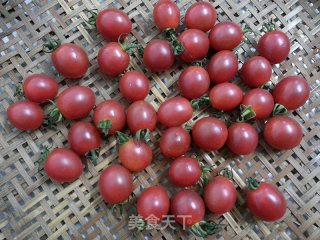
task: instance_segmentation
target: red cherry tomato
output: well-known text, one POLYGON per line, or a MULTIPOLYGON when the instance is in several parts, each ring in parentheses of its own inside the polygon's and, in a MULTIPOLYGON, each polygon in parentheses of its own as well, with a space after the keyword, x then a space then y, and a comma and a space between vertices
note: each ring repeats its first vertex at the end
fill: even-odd
POLYGON ((199 180, 201 176, 202 172, 201 168, 197 160, 194 159, 189 157, 180 157, 173 161, 174 162, 170 165, 169 172, 169 176, 172 182, 176 185, 180 187, 187 187, 196 184, 199 180))
POLYGON ((298 122, 291 118, 286 116, 278 116, 269 119, 265 125, 264 133, 264 137, 267 143, 271 146, 275 148, 280 150, 284 150, 291 149, 299 145, 302 139, 302 134, 303 136, 302 130, 298 122))
POLYGON ((58 96, 57 101, 57 106, 62 115, 66 118, 71 119, 79 119, 84 117, 88 115, 93 108, 95 104, 95 95, 93 91, 87 87, 81 86, 73 86, 66 89, 58 96))
POLYGON ((227 128, 224 123, 220 120, 214 117, 204 117, 204 118, 197 120, 197 121, 193 127, 192 132, 192 137, 195 143, 201 148, 208 151, 214 151, 220 149, 224 145, 226 141, 228 136, 228 132, 227 128))
POLYGON ((27 77, 23 84, 23 88, 25 96, 31 101, 33 102, 40 103, 48 102, 48 100, 53 100, 56 96, 58 92, 59 87, 57 82, 53 79, 50 77, 43 74, 35 74, 28 77, 27 77))
POLYGON ((309 97, 310 91, 309 85, 307 81, 303 78, 299 76, 290 76, 281 80, 276 86, 273 91, 273 95, 275 102, 281 104, 289 110, 293 110, 300 107, 305 104, 305 103, 309 97))
POLYGON ((100 176, 99 183, 99 190, 102 197, 105 201, 111 204, 115 204, 123 202, 128 199, 133 190, 133 183, 132 176, 128 170, 122 166, 116 164, 110 166, 103 171, 100 176))
POLYGON ((81 160, 77 154, 76 154, 72 151, 68 149, 63 148, 60 148, 53 150, 48 156, 45 163, 44 169, 50 178, 56 181, 61 182, 71 182, 79 178, 83 171, 82 161, 81 160))
POLYGON ((217 83, 227 82, 233 79, 237 73, 238 69, 238 61, 236 55, 232 52, 227 50, 223 50, 215 54, 210 60, 208 66, 208 71, 210 78, 212 82, 217 83))
POLYGON ((197 66, 190 66, 182 72, 179 78, 178 82, 181 95, 189 99, 193 99, 201 97, 204 94, 208 91, 210 83, 210 78, 208 73, 204 68, 197 66))
POLYGON ((158 118, 161 123, 169 127, 179 126, 184 123, 190 120, 193 114, 193 109, 189 101, 186 99, 182 97, 174 97, 163 102, 158 110, 158 118))
POLYGON ((258 144, 258 135, 254 127, 247 123, 235 123, 229 127, 228 132, 227 145, 230 150, 234 153, 240 155, 247 155, 255 151, 256 148, 258 144))
POLYGON ((153 221, 150 223, 160 223, 161 220, 168 214, 170 206, 170 200, 168 195, 166 191, 162 188, 157 186, 153 186, 144 190, 141 194, 137 202, 137 209, 138 213, 144 220, 149 221, 147 220, 153 221))
POLYGON ((127 113, 127 123, 129 128, 134 135, 138 130, 143 129, 149 129, 151 133, 154 129, 156 125, 157 121, 157 116, 156 112, 151 104, 147 102, 143 101, 136 101, 129 106, 127 113))
POLYGON ((144 49, 144 53, 143 58, 145 65, 151 70, 157 72, 162 72, 167 70, 173 65, 174 61, 174 54, 172 49, 168 43, 169 42, 163 41, 165 40, 156 39, 147 44, 146 48, 144 49))
POLYGON ((216 24, 211 30, 209 36, 210 44, 213 49, 218 50, 232 50, 238 46, 241 42, 243 38, 243 35, 242 30, 238 25, 233 22, 223 22, 216 24))
POLYGON ((105 9, 98 13, 97 17, 96 18, 96 26, 99 32, 106 38, 112 41, 118 41, 119 37, 122 41, 131 31, 132 25, 130 20, 128 16, 123 12, 121 10, 115 9, 105 9))
POLYGON ((130 101, 134 101, 143 100, 148 95, 149 91, 149 81, 147 77, 144 74, 137 71, 130 71, 126 73, 120 78, 119 84, 119 88, 121 93, 126 99, 130 101))
POLYGON ((53 51, 51 58, 52 62, 58 73, 66 77, 71 79, 75 79, 83 77, 87 71, 89 66, 89 61, 87 53, 80 47, 74 44, 67 43, 61 45, 53 51))
POLYGON ((180 127, 171 127, 166 130, 163 134, 160 139, 160 149, 163 155, 169 158, 175 158, 181 156, 187 152, 190 146, 191 142, 191 138, 189 133, 184 129, 180 127))
POLYGON ((271 77, 272 73, 272 68, 270 63, 266 58, 259 56, 254 56, 244 63, 241 69, 240 73, 242 81, 246 83, 248 86, 253 87, 259 87, 263 85, 269 81, 271 77))
POLYGON ((272 31, 263 35, 260 39, 258 43, 258 50, 259 54, 267 59, 268 59, 271 64, 279 63, 283 61, 287 58, 290 51, 290 41, 288 37, 283 32, 279 31, 272 31))
POLYGON ((159 29, 162 31, 169 28, 176 28, 179 26, 180 18, 180 11, 177 5, 173 2, 169 0, 162 0, 158 2, 154 8, 153 13, 154 20, 159 29))
POLYGON ((22 130, 33 130, 39 128, 42 124, 44 120, 44 113, 40 106, 33 102, 29 101, 21 101, 13 104, 8 107, 7 112, 7 116, 11 124, 15 127, 22 130))
POLYGON ((223 214, 230 211, 234 205, 235 204, 237 195, 236 190, 233 183, 227 178, 223 176, 218 176, 209 181, 209 182, 206 186, 204 192, 204 200, 205 204, 210 211, 215 214, 223 214))
POLYGON ((222 83, 218 84, 212 88, 209 94, 210 101, 213 108, 224 111, 229 111, 237 107, 241 102, 243 97, 243 93, 241 89, 236 85, 232 83, 229 83, 225 82, 227 83, 222 83))
POLYGON ((190 6, 186 12, 185 18, 185 22, 188 28, 191 29, 198 29, 204 32, 206 32, 210 30, 214 25, 216 21, 217 17, 216 11, 214 7, 209 3, 205 2, 196 2, 198 3, 194 3, 191 7, 190 6))

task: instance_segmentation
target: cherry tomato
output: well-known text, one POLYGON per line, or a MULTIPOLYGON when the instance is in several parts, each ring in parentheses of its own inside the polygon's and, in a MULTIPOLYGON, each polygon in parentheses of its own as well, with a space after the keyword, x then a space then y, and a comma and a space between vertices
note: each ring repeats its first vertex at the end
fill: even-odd
POLYGON ((210 83, 210 78, 208 73, 204 68, 197 66, 190 66, 182 72, 179 78, 178 82, 181 95, 189 99, 193 99, 201 97, 204 94, 208 91, 210 83))
POLYGON ((269 81, 271 77, 272 73, 272 68, 270 63, 266 58, 259 56, 254 56, 244 63, 241 69, 240 73, 242 81, 246 83, 248 86, 253 87, 259 87, 263 85, 269 81))
POLYGON ((210 101, 213 108, 224 111, 229 111, 237 107, 241 102, 243 97, 243 93, 241 89, 236 85, 235 84, 226 82, 227 83, 221 83, 214 86, 211 90, 209 94, 210 101))
POLYGON ((169 127, 179 126, 186 122, 190 120, 193 114, 193 109, 189 101, 186 99, 182 97, 174 97, 163 102, 158 110, 158 118, 161 123, 169 127))
POLYGON ((205 188, 204 193, 204 201, 206 206, 212 213, 217 214, 223 214, 230 211, 234 205, 236 201, 237 196, 236 190, 233 183, 227 178, 223 176, 216 176, 218 177, 214 177, 211 181, 209 181, 205 188))
POLYGON ((149 81, 147 77, 144 74, 137 71, 130 71, 126 73, 120 78, 119 84, 119 88, 121 93, 126 99, 130 101, 134 101, 143 100, 148 94, 150 89, 149 86, 149 81))
POLYGON ((210 30, 214 25, 216 21, 217 17, 216 11, 214 7, 209 3, 205 2, 196 2, 198 3, 194 3, 191 7, 190 6, 186 12, 185 18, 185 22, 188 28, 191 29, 198 29, 204 32, 206 32, 210 30))
POLYGON ((232 51, 224 50, 220 51, 213 56, 210 60, 208 66, 208 71, 210 78, 212 82, 217 83, 227 82, 233 79, 237 73, 238 69, 238 61, 236 56, 232 51))
POLYGON ((167 70, 173 65, 174 61, 174 54, 172 49, 168 43, 169 42, 163 41, 165 40, 156 39, 147 44, 146 48, 144 49, 144 53, 143 58, 145 65, 151 70, 157 72, 162 72, 167 70))
POLYGON ((122 130, 126 122, 126 115, 124 107, 118 102, 114 100, 106 100, 98 105, 95 109, 94 111, 93 118, 95 126, 98 127, 99 122, 103 120, 110 120, 111 124, 110 129, 109 127, 105 128, 102 128, 102 130, 106 135, 106 133, 110 135, 114 134, 117 130, 118 131, 122 130))
POLYGON ((180 18, 180 11, 177 5, 173 2, 169 0, 162 0, 158 2, 154 8, 153 13, 154 20, 159 29, 162 31, 169 28, 176 28, 179 26, 180 18))
POLYGON ((256 148, 258 144, 258 136, 257 132, 254 127, 247 123, 235 123, 229 127, 228 132, 227 145, 230 150, 234 153, 240 155, 247 155, 255 151, 256 148))
POLYGON ((23 88, 25 96, 31 101, 33 102, 40 103, 48 102, 48 100, 53 100, 56 96, 58 92, 59 87, 57 82, 53 79, 50 77, 43 74, 34 74, 28 77, 27 77, 23 84, 23 88))
POLYGON ((258 50, 259 54, 267 59, 268 59, 271 64, 279 63, 283 61, 287 58, 290 51, 290 41, 288 37, 283 32, 279 31, 272 31, 263 35, 260 39, 258 43, 258 50))
POLYGON ((303 136, 302 130, 298 122, 291 118, 286 116, 278 116, 269 119, 265 125, 264 132, 264 137, 267 143, 271 146, 275 148, 280 150, 284 150, 291 149, 299 145, 302 139, 302 134, 303 136))
POLYGON ((116 76, 122 73, 128 68, 130 61, 130 57, 126 51, 121 47, 119 43, 115 42, 111 42, 106 44, 99 50, 98 57, 98 64, 102 72, 111 76, 116 76))
POLYGON ((71 79, 75 79, 83 77, 87 71, 89 66, 89 61, 87 53, 80 47, 74 44, 66 43, 61 45, 53 51, 51 58, 52 62, 58 73, 66 77, 71 79))
POLYGON ((105 9, 98 13, 97 17, 96 18, 96 26, 99 32, 106 38, 112 41, 118 41, 120 36, 121 41, 122 40, 131 32, 132 24, 129 18, 125 13, 120 10, 116 9, 105 9))
POLYGON ((160 223, 161 220, 168 214, 170 206, 170 200, 168 195, 166 191, 162 188, 157 186, 153 186, 144 190, 141 194, 137 202, 137 209, 138 213, 144 220, 148 221, 151 216, 152 218, 152 222, 150 223, 160 223))
POLYGON ((216 50, 232 50, 238 46, 241 42, 243 38, 243 35, 242 30, 238 25, 233 22, 221 22, 213 26, 213 27, 210 32, 209 37, 211 47, 216 50))
POLYGON ((182 43, 185 50, 185 51, 180 54, 180 59, 184 61, 185 62, 191 62, 203 59, 207 54, 209 49, 209 41, 208 37, 203 31, 196 29, 190 29, 180 33, 182 34, 178 37, 178 41, 182 43))
POLYGON ((151 133, 154 129, 156 125, 157 121, 157 116, 156 112, 151 104, 147 102, 143 101, 136 101, 129 106, 127 113, 127 123, 129 128, 134 135, 138 130, 143 129, 149 129, 151 133))
POLYGON ((273 95, 275 102, 281 104, 289 110, 293 110, 300 107, 305 104, 305 103, 309 97, 310 91, 309 85, 307 81, 303 78, 299 76, 290 76, 281 80, 276 86, 273 91, 273 95))
POLYGON ((44 120, 44 113, 40 106, 33 102, 29 101, 21 101, 13 104, 8 107, 7 112, 7 116, 11 124, 15 127, 22 130, 33 130, 39 128, 42 124, 44 120))
POLYGON ((187 152, 190 146, 191 142, 191 138, 189 133, 184 129, 180 127, 171 127, 166 130, 163 134, 160 139, 160 149, 163 155, 169 158, 175 158, 181 156, 187 152))
POLYGON ((102 197, 105 201, 111 204, 115 204, 123 202, 128 199, 133 190, 133 183, 132 176, 128 170, 120 165, 116 164, 110 166, 103 171, 100 176, 99 183, 99 190, 102 197))
POLYGON ((228 136, 228 132, 227 128, 224 123, 220 120, 214 117, 205 117, 198 120, 197 121, 193 127, 192 132, 192 137, 195 143, 201 148, 208 151, 212 151, 220 149, 224 145, 226 141, 228 136))
POLYGON ((169 176, 172 182, 176 185, 180 187, 187 187, 196 184, 199 180, 201 176, 202 172, 201 168, 198 162, 198 161, 193 158, 187 157, 180 157, 173 161, 174 162, 170 165, 169 172, 169 176))
POLYGON ((53 150, 48 156, 45 163, 44 169, 50 178, 56 181, 61 182, 71 182, 79 178, 83 171, 82 161, 81 160, 77 154, 76 154, 72 151, 68 149, 63 148, 60 148, 53 150))

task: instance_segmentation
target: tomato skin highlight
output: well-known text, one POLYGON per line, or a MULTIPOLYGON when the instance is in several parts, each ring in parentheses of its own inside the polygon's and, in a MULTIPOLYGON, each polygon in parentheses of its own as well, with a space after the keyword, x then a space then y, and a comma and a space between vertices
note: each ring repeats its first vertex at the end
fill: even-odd
POLYGON ((162 31, 168 28, 175 28, 175 29, 179 26, 180 20, 180 11, 177 5, 173 2, 169 0, 162 0, 158 2, 154 8, 153 13, 153 15, 155 23, 161 31, 162 31))
POLYGON ((126 73, 120 78, 119 84, 119 88, 121 93, 127 100, 132 101, 144 100, 148 95, 150 89, 149 86, 149 81, 147 77, 144 74, 137 71, 130 71, 126 73))

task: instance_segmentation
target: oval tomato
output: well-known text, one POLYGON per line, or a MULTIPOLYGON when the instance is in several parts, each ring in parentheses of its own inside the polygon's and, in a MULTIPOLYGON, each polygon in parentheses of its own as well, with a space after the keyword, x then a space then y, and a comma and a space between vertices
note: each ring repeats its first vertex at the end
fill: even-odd
POLYGON ((121 93, 127 100, 131 101, 135 101, 142 100, 147 97, 147 96, 149 92, 149 81, 147 77, 144 74, 137 71, 130 71, 126 73, 120 78, 119 84, 119 88, 121 93))
POLYGON ((232 50, 238 46, 241 42, 243 38, 243 35, 242 30, 236 23, 232 22, 221 22, 212 27, 209 36, 210 44, 213 49, 221 51, 222 50, 232 50))
POLYGON ((187 10, 185 16, 185 22, 186 24, 189 29, 198 29, 204 32, 206 32, 210 30, 214 25, 216 21, 217 17, 216 11, 214 7, 209 3, 205 2, 197 2, 190 6, 187 10))
POLYGON ((169 0, 162 0, 158 2, 154 8, 153 13, 154 20, 159 29, 162 31, 169 28, 176 28, 179 26, 180 20, 180 11, 177 5, 173 2, 169 0))

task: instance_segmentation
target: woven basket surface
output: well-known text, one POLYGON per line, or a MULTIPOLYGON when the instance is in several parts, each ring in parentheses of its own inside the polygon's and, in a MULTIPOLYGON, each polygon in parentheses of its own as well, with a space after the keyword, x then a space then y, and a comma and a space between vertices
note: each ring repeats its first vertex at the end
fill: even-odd
MULTIPOLYGON (((97 184, 101 171, 112 163, 118 163, 117 145, 115 136, 105 138, 97 164, 89 162, 82 175, 79 179, 69 184, 60 184, 49 179, 40 160, 41 149, 46 146, 51 150, 58 147, 69 147, 67 139, 68 130, 74 121, 65 121, 59 124, 57 131, 41 129, 29 132, 21 131, 12 127, 6 118, 6 111, 9 105, 19 100, 14 94, 15 86, 29 75, 37 73, 44 73, 56 79, 60 86, 59 93, 69 86, 80 85, 90 87, 96 94, 97 104, 107 99, 114 99, 120 102, 127 108, 130 103, 119 94, 118 83, 119 77, 112 78, 101 73, 98 68, 97 57, 98 50, 107 42, 94 28, 84 23, 88 16, 86 9, 118 8, 127 13, 133 24, 132 35, 128 38, 128 42, 138 41, 143 47, 153 38, 164 38, 153 22, 152 13, 156 0, 121 0, 117 1, 87 0, 17 0, 9 1, 1 0, 0 9, 0 114, 0 239, 175 239, 194 239, 193 235, 183 230, 178 224, 174 223, 175 229, 147 230, 134 237, 134 230, 128 230, 128 220, 130 215, 137 214, 134 204, 143 189, 155 185, 160 185, 168 190, 170 197, 177 190, 168 179, 168 167, 172 160, 161 157, 159 146, 159 139, 165 127, 158 124, 150 139, 154 157, 152 163, 145 171, 134 174, 134 192, 133 205, 126 206, 122 216, 111 213, 110 206, 103 201, 99 193, 97 184), (90 61, 89 70, 82 79, 74 81, 59 75, 52 66, 50 54, 42 51, 43 42, 50 38, 59 39, 63 42, 72 42, 83 47, 88 53, 90 61)), ((233 170, 233 179, 237 189, 237 202, 231 212, 221 215, 207 214, 206 219, 224 224, 222 232, 207 239, 320 239, 320 167, 320 77, 320 1, 281 0, 277 1, 263 0, 218 0, 209 2, 217 9, 218 21, 234 21, 240 25, 245 23, 256 33, 262 34, 263 24, 272 18, 277 28, 286 33, 292 43, 288 60, 273 66, 272 84, 276 84, 282 77, 299 74, 308 80, 311 89, 310 98, 304 106, 287 114, 301 124, 304 136, 300 145, 292 150, 278 152, 266 144, 262 136, 255 152, 245 157, 233 156, 226 147, 214 152, 203 151, 196 148, 191 150, 189 155, 195 156, 205 164, 214 166, 212 177, 229 165, 233 170), (245 201, 247 176, 272 183, 282 191, 287 201, 287 209, 285 215, 280 221, 269 223, 257 220, 249 213, 245 201)), ((130 68, 145 73, 150 81, 151 92, 146 99, 156 109, 167 99, 179 95, 177 80, 182 70, 188 66, 177 59, 173 67, 164 73, 159 74, 148 71, 139 52, 134 52, 131 56, 130 68)), ((240 67, 247 58, 257 55, 256 49, 260 34, 246 34, 249 43, 242 46, 238 51, 240 67)), ((185 10, 195 1, 181 0, 177 2, 182 14, 180 32, 185 28, 184 21, 185 10)), ((189 122, 190 126, 199 118, 210 115, 211 108, 203 107, 196 111, 189 122)), ((245 90, 247 89, 238 76, 233 80, 245 90)), ((92 122, 92 112, 83 120, 92 122)), ((263 122, 259 122, 255 126, 263 130, 263 122)), ((45 105, 46 111, 53 106, 45 105)))

